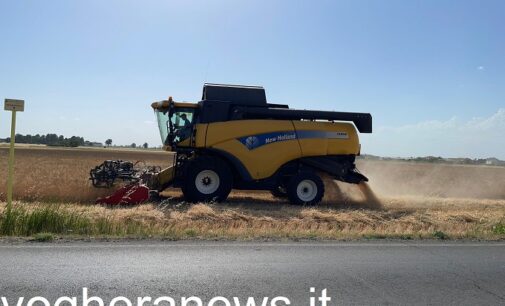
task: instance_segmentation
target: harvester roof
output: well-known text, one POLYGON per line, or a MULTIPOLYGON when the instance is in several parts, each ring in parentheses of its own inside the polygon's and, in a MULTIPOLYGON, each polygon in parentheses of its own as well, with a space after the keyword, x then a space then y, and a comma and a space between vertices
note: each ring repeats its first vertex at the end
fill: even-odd
POLYGON ((227 102, 239 105, 266 106, 267 104, 266 96, 264 88, 260 86, 227 85, 223 84, 216 84, 206 83, 203 88, 202 101, 214 101, 227 102))
POLYGON ((368 113, 358 113, 289 109, 288 105, 267 103, 264 87, 256 86, 228 85, 222 84, 205 84, 203 90, 202 99, 199 103, 200 107, 199 118, 199 122, 204 123, 218 122, 234 120, 257 119, 290 120, 317 120, 340 121, 350 121, 354 123, 358 130, 362 133, 372 133, 372 116, 368 113))

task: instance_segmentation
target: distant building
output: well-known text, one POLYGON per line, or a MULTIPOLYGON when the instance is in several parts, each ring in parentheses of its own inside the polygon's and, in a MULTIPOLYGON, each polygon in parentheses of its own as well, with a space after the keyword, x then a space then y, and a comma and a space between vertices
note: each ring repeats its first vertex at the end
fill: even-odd
POLYGON ((505 166, 505 161, 502 161, 496 158, 487 158, 485 162, 486 165, 501 166, 505 166))

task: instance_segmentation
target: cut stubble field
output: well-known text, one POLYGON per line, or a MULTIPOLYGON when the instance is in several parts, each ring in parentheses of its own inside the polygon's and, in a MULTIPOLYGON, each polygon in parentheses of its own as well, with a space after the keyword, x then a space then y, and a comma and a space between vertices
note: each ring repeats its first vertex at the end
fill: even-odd
MULTIPOLYGON (((38 147, 20 147, 16 152, 15 202, 13 211, 7 218, 4 201, 0 203, 0 236, 30 237, 48 233, 45 237, 82 238, 113 238, 118 237, 180 239, 368 239, 389 238, 412 239, 426 238, 449 239, 505 239, 505 168, 497 167, 440 165, 374 161, 358 161, 358 168, 370 178, 370 187, 380 201, 380 206, 369 195, 365 197, 357 187, 325 179, 327 195, 321 205, 314 207, 298 207, 274 198, 267 192, 233 191, 226 203, 204 203, 193 205, 184 202, 179 190, 168 190, 163 194, 168 198, 160 203, 148 203, 133 207, 105 207, 92 204, 97 197, 109 194, 112 190, 92 188, 88 180, 89 170, 106 159, 119 159, 144 162, 149 165, 168 165, 172 158, 167 152, 146 150, 84 149, 69 149, 38 147)), ((0 172, 7 173, 7 149, 0 147, 0 172)), ((0 200, 5 201, 6 174, 0 177, 0 200)))

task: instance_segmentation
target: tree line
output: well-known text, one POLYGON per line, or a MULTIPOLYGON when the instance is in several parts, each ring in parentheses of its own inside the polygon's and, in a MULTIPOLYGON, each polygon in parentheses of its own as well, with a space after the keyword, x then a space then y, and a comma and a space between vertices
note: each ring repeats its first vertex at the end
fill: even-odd
MULTIPOLYGON (((50 146, 78 147, 79 146, 92 145, 92 142, 87 141, 82 137, 74 136, 67 138, 62 135, 52 134, 41 135, 39 134, 33 135, 27 134, 29 135, 16 134, 15 139, 16 143, 35 144, 42 144, 50 146)), ((10 142, 10 137, 5 139, 5 142, 10 142)))
MULTIPOLYGON (((76 147, 81 146, 87 146, 102 147, 104 143, 98 142, 93 142, 85 140, 83 137, 74 136, 67 138, 62 135, 53 134, 39 135, 41 134, 31 135, 30 134, 24 135, 20 134, 16 134, 15 139, 16 143, 31 144, 38 144, 50 146, 76 147)), ((149 147, 147 143, 142 144, 142 146, 132 143, 131 145, 123 146, 118 147, 129 147, 134 148, 141 147, 146 149, 149 147)), ((107 139, 104 144, 108 147, 112 146, 112 139, 107 139)), ((0 138, 0 142, 10 142, 10 137, 3 139, 0 138)))

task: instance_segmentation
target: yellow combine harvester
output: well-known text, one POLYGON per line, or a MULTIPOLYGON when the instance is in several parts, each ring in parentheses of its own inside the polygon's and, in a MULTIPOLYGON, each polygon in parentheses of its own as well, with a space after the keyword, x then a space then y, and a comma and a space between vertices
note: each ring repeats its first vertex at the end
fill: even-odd
POLYGON ((210 84, 205 84, 201 101, 197 103, 175 102, 172 98, 151 104, 156 114, 164 148, 175 153, 174 165, 160 172, 148 181, 148 188, 160 191, 170 186, 181 188, 185 198, 190 202, 224 201, 232 189, 253 190, 270 190, 274 196, 289 198, 291 203, 312 205, 320 202, 324 194, 324 185, 320 175, 325 173, 340 181, 357 184, 368 179, 355 168, 355 157, 361 153, 358 133, 372 133, 372 118, 370 114, 303 110, 294 110, 285 105, 267 103, 263 87, 210 84))
POLYGON ((185 198, 192 202, 224 201, 232 189, 255 190, 270 190, 275 197, 288 197, 291 203, 312 205, 320 202, 324 194, 324 185, 320 175, 325 174, 343 182, 357 184, 368 180, 355 168, 355 157, 361 153, 358 133, 372 133, 372 118, 370 114, 303 110, 290 109, 287 105, 267 103, 263 87, 210 84, 205 84, 201 101, 197 103, 175 102, 172 98, 151 104, 156 114, 163 144, 165 150, 175 152, 173 165, 161 171, 158 167, 137 170, 134 163, 125 161, 106 161, 90 171, 90 179, 95 187, 112 187, 116 179, 132 182, 109 197, 98 199, 96 203, 113 204, 131 204, 140 203, 169 187, 181 188, 185 198))

